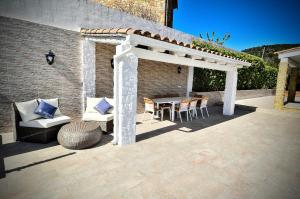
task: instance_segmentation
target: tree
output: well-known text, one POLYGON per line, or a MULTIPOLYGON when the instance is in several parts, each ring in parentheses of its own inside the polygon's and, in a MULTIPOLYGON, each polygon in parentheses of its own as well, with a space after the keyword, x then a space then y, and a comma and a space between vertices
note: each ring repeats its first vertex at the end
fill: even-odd
MULTIPOLYGON (((206 33, 207 41, 211 43, 213 42, 219 45, 223 45, 225 41, 229 40, 231 36, 229 35, 231 34, 225 33, 224 35, 221 40, 220 37, 217 37, 215 40, 215 32, 212 32, 211 37, 210 36, 210 35, 207 31, 206 33)), ((201 33, 200 32, 199 37, 202 39, 204 39, 201 33)))

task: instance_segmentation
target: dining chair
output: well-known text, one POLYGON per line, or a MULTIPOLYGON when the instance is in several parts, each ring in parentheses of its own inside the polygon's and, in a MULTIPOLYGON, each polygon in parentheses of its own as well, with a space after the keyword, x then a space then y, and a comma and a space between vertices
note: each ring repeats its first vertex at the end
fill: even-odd
POLYGON ((207 107, 208 97, 204 96, 203 96, 201 100, 200 107, 199 108, 201 112, 202 117, 204 120, 203 109, 205 109, 208 117, 209 117, 209 115, 207 107))
MULTIPOLYGON (((170 103, 162 103, 161 105, 160 103, 158 109, 161 110, 161 122, 163 119, 165 110, 168 110, 170 119, 171 121, 171 115, 172 111, 171 113, 172 108, 172 104, 170 103)), ((165 95, 156 95, 153 97, 158 98, 166 98, 169 96, 165 95)))
POLYGON ((145 113, 150 112, 148 113, 152 113, 152 118, 153 120, 156 112, 159 113, 162 111, 155 106, 155 102, 152 99, 144 97, 145 108, 143 116, 143 120, 144 122, 145 114, 145 113))
POLYGON ((181 122, 182 124, 182 119, 181 112, 186 112, 187 121, 189 121, 189 106, 190 100, 185 99, 181 101, 178 107, 175 108, 175 112, 176 111, 178 116, 179 116, 181 122))
POLYGON ((189 108, 189 112, 191 120, 192 121, 193 116, 196 116, 196 119, 198 119, 197 110, 197 105, 198 99, 192 99, 190 102, 189 108))

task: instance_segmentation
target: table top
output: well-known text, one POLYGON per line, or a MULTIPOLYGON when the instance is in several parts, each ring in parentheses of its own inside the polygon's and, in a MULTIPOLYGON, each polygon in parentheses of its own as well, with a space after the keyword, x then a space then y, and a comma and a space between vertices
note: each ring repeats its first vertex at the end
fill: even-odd
POLYGON ((156 103, 180 103, 181 100, 186 99, 191 99, 191 97, 171 97, 167 98, 156 98, 152 100, 156 103))

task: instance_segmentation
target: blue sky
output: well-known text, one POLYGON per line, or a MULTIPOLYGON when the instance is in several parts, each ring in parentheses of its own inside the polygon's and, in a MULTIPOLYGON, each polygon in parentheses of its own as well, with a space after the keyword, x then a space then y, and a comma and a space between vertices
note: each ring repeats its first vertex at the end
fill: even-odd
POLYGON ((179 0, 179 9, 174 12, 174 28, 190 34, 198 36, 200 32, 205 35, 206 32, 214 32, 218 35, 222 36, 226 33, 230 33, 231 37, 224 45, 227 47, 239 50, 252 47, 259 46, 266 44, 293 43, 300 43, 300 0, 217 0, 179 0))

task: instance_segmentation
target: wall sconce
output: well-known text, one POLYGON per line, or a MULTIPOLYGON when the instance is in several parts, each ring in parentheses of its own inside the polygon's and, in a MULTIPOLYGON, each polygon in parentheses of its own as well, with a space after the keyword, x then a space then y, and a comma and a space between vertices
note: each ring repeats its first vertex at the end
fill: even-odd
POLYGON ((49 54, 45 54, 47 63, 50 65, 52 65, 54 63, 54 59, 55 55, 51 50, 47 53, 49 54))
POLYGON ((179 75, 181 72, 181 68, 182 70, 181 66, 178 66, 177 71, 179 75))
POLYGON ((111 68, 114 69, 114 59, 111 59, 111 68))

